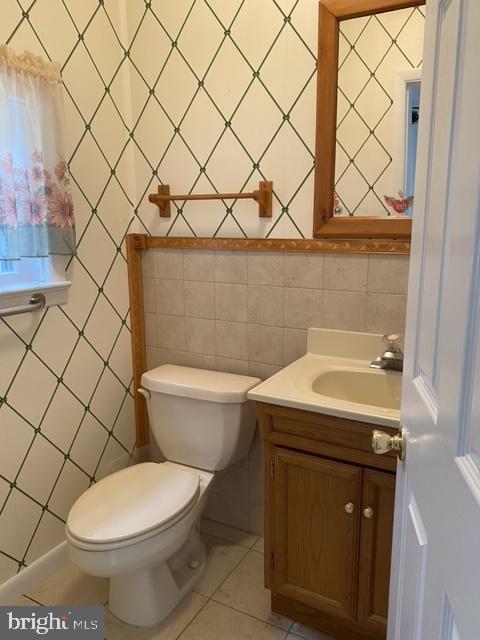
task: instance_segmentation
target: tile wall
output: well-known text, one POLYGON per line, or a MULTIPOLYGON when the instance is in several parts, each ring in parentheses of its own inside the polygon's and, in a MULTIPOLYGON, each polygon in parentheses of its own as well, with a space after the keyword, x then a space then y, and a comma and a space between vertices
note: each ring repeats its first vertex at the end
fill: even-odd
MULTIPOLYGON (((250 375, 267 378, 306 352, 307 329, 311 326, 382 333, 404 331, 408 272, 408 257, 328 254, 239 252, 157 249, 144 253, 145 312, 148 368, 169 363, 250 375)), ((219 474, 207 512, 208 517, 261 535, 263 523, 262 465, 262 447, 257 437, 249 458, 219 474)))

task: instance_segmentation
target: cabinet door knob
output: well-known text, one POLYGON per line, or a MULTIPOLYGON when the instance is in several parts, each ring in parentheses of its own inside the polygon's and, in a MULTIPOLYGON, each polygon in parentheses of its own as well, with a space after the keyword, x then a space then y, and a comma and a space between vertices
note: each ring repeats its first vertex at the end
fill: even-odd
POLYGON ((352 514, 354 510, 354 504, 351 502, 350 502, 345 505, 345 510, 348 514, 352 514))
POLYGON ((364 509, 363 512, 365 518, 369 519, 373 518, 374 512, 372 508, 370 507, 368 507, 364 509))

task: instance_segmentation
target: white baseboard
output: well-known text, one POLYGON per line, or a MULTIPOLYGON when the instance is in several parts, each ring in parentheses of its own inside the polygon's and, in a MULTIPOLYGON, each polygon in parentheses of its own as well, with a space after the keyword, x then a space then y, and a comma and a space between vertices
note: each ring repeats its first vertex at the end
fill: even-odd
POLYGON ((32 590, 50 575, 59 569, 65 562, 67 558, 66 550, 67 546, 66 540, 38 559, 0 586, 0 604, 8 604, 17 600, 24 594, 32 590))

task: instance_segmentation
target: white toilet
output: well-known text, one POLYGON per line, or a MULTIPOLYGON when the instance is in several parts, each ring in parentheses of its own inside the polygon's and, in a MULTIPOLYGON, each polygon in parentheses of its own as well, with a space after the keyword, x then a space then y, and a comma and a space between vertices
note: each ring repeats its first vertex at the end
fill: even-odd
POLYGON ((160 622, 195 585, 201 577, 205 564, 205 549, 199 534, 199 522, 215 472, 233 464, 247 454, 254 436, 256 420, 254 403, 247 400, 247 392, 261 381, 256 378, 165 364, 142 375, 140 392, 146 396, 151 429, 157 444, 168 461, 161 463, 144 463, 129 467, 110 475, 88 489, 74 504, 68 516, 66 530, 69 558, 84 572, 91 575, 110 578, 109 608, 115 616, 132 625, 147 626, 160 622))

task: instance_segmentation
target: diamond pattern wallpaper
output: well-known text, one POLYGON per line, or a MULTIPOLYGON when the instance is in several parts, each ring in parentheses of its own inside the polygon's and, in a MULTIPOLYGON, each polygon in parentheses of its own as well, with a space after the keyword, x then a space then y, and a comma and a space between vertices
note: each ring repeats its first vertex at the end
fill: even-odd
POLYGON ((139 216, 144 229, 157 235, 239 237, 312 237, 312 218, 316 88, 317 0, 180 0, 169 2, 127 2, 128 20, 132 45, 130 58, 133 105, 133 134, 139 216), (148 203, 146 196, 156 190, 158 183, 170 184, 171 193, 195 193, 253 191, 263 179, 274 181, 274 207, 272 219, 259 219, 257 207, 251 201, 176 202, 170 219, 159 219, 157 208, 148 203))
POLYGON ((131 379, 129 318, 126 261, 123 240, 132 225, 135 198, 128 122, 131 112, 124 52, 128 50, 124 3, 113 0, 2 0, 0 10, 0 39, 18 51, 29 50, 62 63, 63 72, 71 170, 78 227, 78 250, 68 267, 67 277, 73 282, 66 305, 48 308, 44 313, 10 317, 0 321, 0 581, 4 581, 64 540, 64 520, 73 501, 96 479, 109 472, 110 462, 128 454, 134 445, 131 379))
POLYGON ((127 278, 124 235, 135 230, 156 235, 246 237, 310 237, 312 225, 316 70, 317 0, 1 0, 0 39, 19 51, 26 49, 61 62, 65 86, 70 171, 73 179, 78 232, 78 249, 66 272, 72 283, 68 304, 39 313, 0 320, 0 581, 6 580, 64 540, 64 520, 73 501, 94 481, 109 471, 111 463, 134 448, 127 278), (169 184, 172 193, 253 190, 261 179, 274 180, 274 211, 272 219, 258 219, 258 209, 251 201, 174 204, 171 219, 159 219, 158 209, 146 200, 159 183, 169 184))

